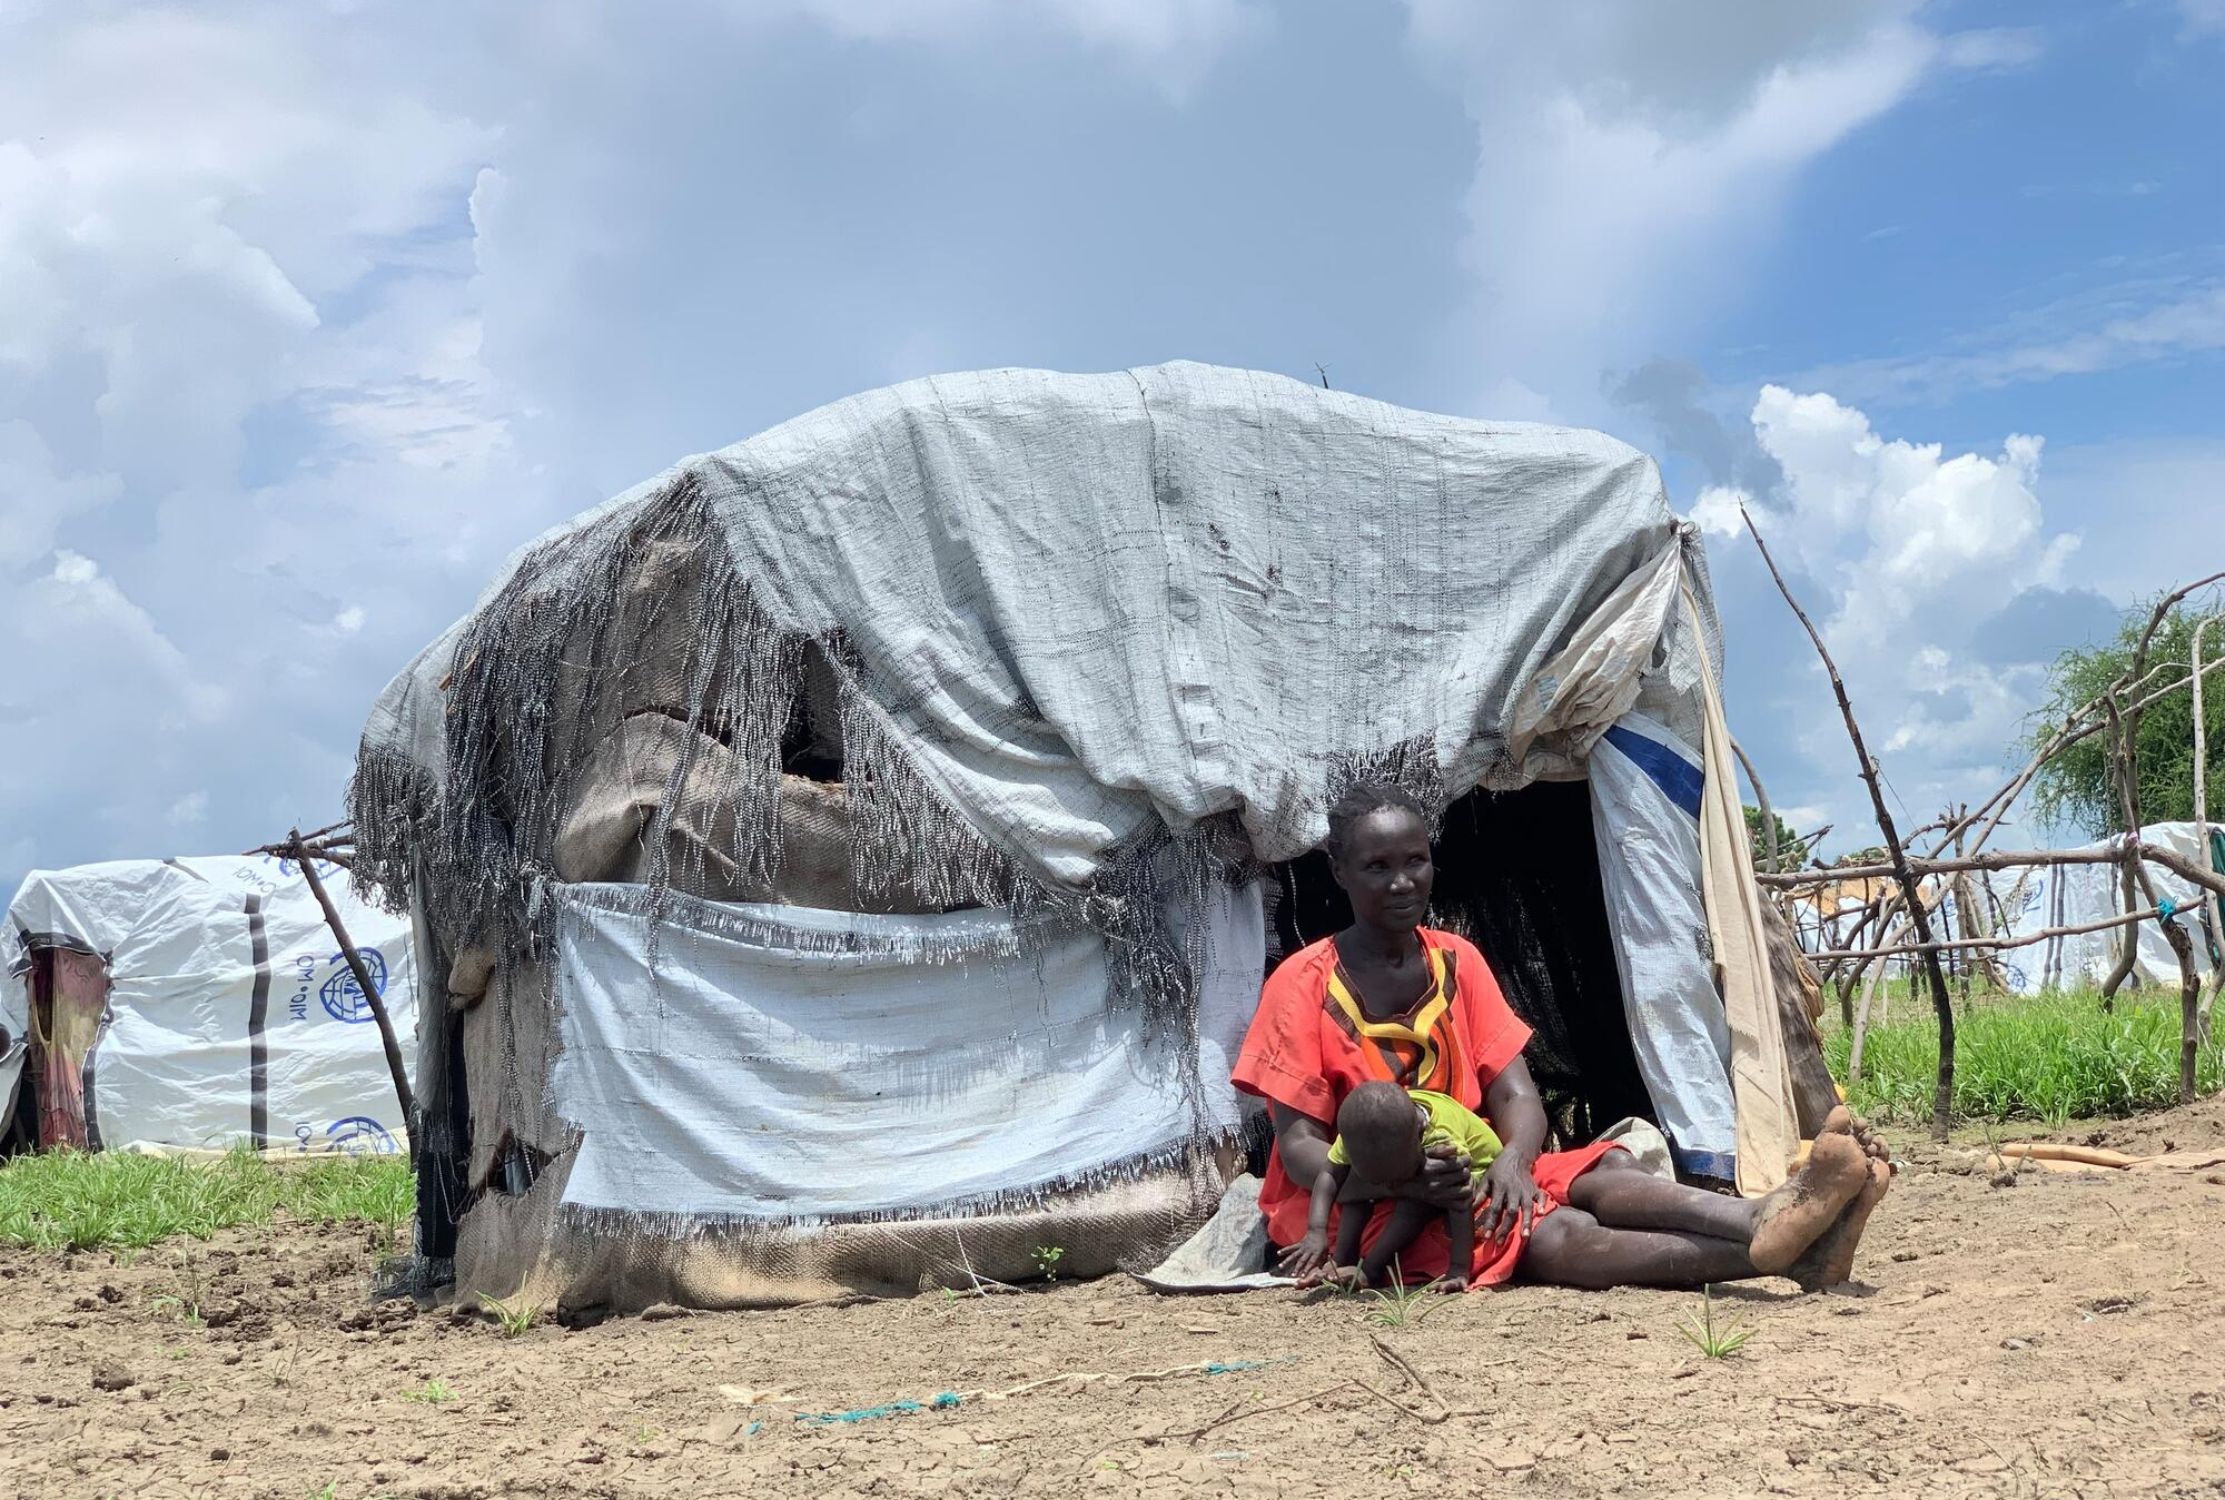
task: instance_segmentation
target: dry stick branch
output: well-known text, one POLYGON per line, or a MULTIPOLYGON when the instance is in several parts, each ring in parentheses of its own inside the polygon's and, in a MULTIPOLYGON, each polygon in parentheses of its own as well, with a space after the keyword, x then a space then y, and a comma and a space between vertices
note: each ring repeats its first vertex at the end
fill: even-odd
POLYGON ((1762 782, 1751 760, 1737 740, 1732 738, 1732 748, 1739 763, 1743 768, 1754 791, 1761 825, 1768 868, 1773 871, 1782 867, 1781 851, 1773 809, 1762 782))
MULTIPOLYGON (((2121 808, 2127 820, 2127 844, 2136 843, 2140 832, 2136 784, 2129 784, 2116 773, 2119 753, 2124 749, 2125 729, 2113 700, 2109 704, 2109 717, 2114 731, 2108 753, 2114 781, 2118 782, 2121 808)), ((2112 1010, 2115 995, 2134 970, 2138 952, 2138 932, 2136 928, 2124 934, 2116 960, 2100 988, 2101 1009, 2112 1010)), ((2138 895, 2144 891, 2152 905, 2156 899, 2141 862, 2128 850, 2118 864, 2118 895, 2121 911, 2133 910, 2138 895)))
MULTIPOLYGON (((1937 952, 1958 951, 1995 952, 2027 946, 2052 939, 2115 929, 2163 917, 2162 907, 2152 907, 2135 913, 2114 915, 2085 923, 2053 927, 2014 937, 1984 937, 1932 942, 1928 950, 1937 952)), ((1912 956, 1927 951, 1927 946, 1919 943, 1899 943, 1891 946, 1870 949, 1837 951, 1809 956, 1826 959, 1869 959, 1897 956, 1912 956)))
POLYGON ((416 1166, 418 1135, 414 1097, 394 1028, 380 992, 351 938, 336 907, 316 871, 316 859, 311 856, 297 831, 291 836, 290 847, 338 945, 373 1015, 409 1136, 412 1167, 416 1166))
MULTIPOLYGON (((1881 961, 1890 955, 1882 949, 1878 954, 1856 960, 1855 974, 1858 979, 1865 969, 1869 975, 1853 1025, 1854 1029, 1850 1048, 1849 1083, 1859 1082, 1872 1009, 1890 976, 1888 963, 1881 961)), ((1903 919, 1896 928, 1891 925, 1904 909, 1901 896, 1896 893, 1879 904, 1880 921, 1879 930, 1890 944, 1898 944, 1910 925, 1903 919)), ((1939 896, 1936 892, 1931 903, 1935 907, 1939 896)))
MULTIPOLYGON (((1999 871, 2023 867, 2122 863, 2128 848, 2121 840, 2113 840, 2101 848, 2002 852, 1947 859, 1912 858, 1907 862, 1918 875, 1946 874, 1961 871, 1999 871)), ((2142 861, 2163 867, 2193 885, 2225 896, 2225 875, 2208 870, 2166 847, 2143 841, 2136 846, 2142 861)), ((1759 884, 1776 887, 1807 885, 1848 878, 1873 878, 1895 875, 1896 865, 1877 864, 1837 870, 1788 872, 1756 877, 1759 884)))
POLYGON ((1186 1439, 1193 1444, 1220 1427, 1239 1421, 1306 1404, 1345 1389, 1354 1383, 1349 1380, 1340 1380, 1330 1385, 1296 1398, 1271 1405, 1227 1412, 1201 1427, 1189 1430, 1158 1434, 1144 1439, 1147 1444, 1157 1444, 1186 1439))
MULTIPOLYGON (((1861 1080, 1871 1014, 1875 1000, 1888 975, 1887 966, 1877 962, 1869 971, 1869 977, 1853 1021, 1849 1060, 1848 1082, 1850 1087, 1861 1080)), ((1881 950, 1866 960, 1865 964, 1889 952, 1898 950, 1881 950)), ((1888 930, 1881 924, 1881 931, 1888 930)))
MULTIPOLYGON (((1866 1030, 1868 1005, 1874 997, 1876 986, 1874 981, 1865 986, 1864 977, 1871 967, 1868 961, 1855 961, 1850 967, 1818 959, 1814 953, 1805 956, 1810 963, 1824 963, 1839 993, 1842 1018, 1855 1034, 1855 1056, 1859 1057, 1861 1037, 1866 1030), (1860 1011, 1855 1008, 1853 997, 1856 986, 1863 986, 1863 1002, 1860 1011)), ((1858 947, 1873 924, 1880 937, 1888 934, 1901 909, 1897 893, 1881 892, 1862 905, 1861 914, 1843 934, 1835 923, 1831 927, 1832 942, 1842 942, 1849 948, 1858 947)))
MULTIPOLYGON (((1881 900, 1865 904, 1850 929, 1843 929, 1837 911, 1818 921, 1818 943, 1825 948, 1842 942, 1849 946, 1858 946, 1870 923, 1882 916, 1884 904, 1881 900)), ((1863 968, 1819 964, 1812 953, 1805 959, 1836 992, 1843 1025, 1852 1028, 1855 1024, 1853 988, 1860 978, 1863 968)))
MULTIPOLYGON (((1982 848, 2026 789, 2050 760, 2071 746, 2104 730, 2107 721, 2098 714, 2100 699, 2095 698, 2068 716, 2018 773, 2000 787, 1966 817, 1971 822, 1986 819, 1971 845, 1972 850, 1982 848)), ((1932 848, 1932 857, 1942 854, 1954 842, 1953 829, 1932 848)), ((2165 669, 2158 666, 2130 689, 2143 689, 2165 669)), ((2175 685, 2162 688, 2142 702, 2153 702, 2175 690, 2175 685)))
MULTIPOLYGON (((1873 923, 1882 926, 1898 908, 1892 899, 1882 894, 1859 904, 1859 912, 1851 928, 1844 929, 1843 935, 1849 940, 1858 939, 1873 923)), ((1840 935, 1841 929, 1838 920, 1846 915, 1843 910, 1828 914, 1819 913, 1830 927, 1834 935, 1840 935)), ((1851 978, 1859 979, 1858 973, 1851 978)), ((1811 961, 1815 955, 1808 955, 1811 961)), ((1784 882, 1789 885, 1795 882, 1784 882)))
POLYGON ((1353 1379, 1351 1384, 1399 1412, 1427 1425, 1441 1425, 1455 1415, 1472 1415, 1477 1413, 1457 1413, 1450 1410, 1441 1410, 1433 1415, 1408 1404, 1364 1381, 1353 1379))
MULTIPOLYGON (((2110 761, 2115 770, 2127 839, 2137 844, 2142 830, 2136 745, 2143 711, 2138 705, 2121 710, 2114 689, 2102 695, 2113 739, 2110 761)), ((2181 970, 2183 1025, 2181 1103, 2192 1101, 2191 1029, 2198 1002, 2198 983, 2192 966, 2191 939, 2175 923, 2165 923, 2166 935, 2181 970)), ((2177 602, 2195 590, 2225 577, 2224 572, 2163 596, 2154 607, 2124 675, 2138 680, 2144 674, 2155 634, 2177 602)), ((2105 1010, 2118 989, 2136 968, 2139 935, 2136 928, 2125 935, 2117 962, 2100 990, 2105 1010)), ((2157 903, 2156 891, 2143 863, 2129 855, 2121 867, 2121 896, 2127 911, 2133 906, 2136 886, 2152 905, 2157 903)))
POLYGON ((326 841, 320 841, 306 836, 298 844, 292 840, 258 847, 246 852, 291 860, 303 855, 344 868, 351 868, 354 843, 352 835, 340 835, 326 841))
MULTIPOLYGON (((2023 770, 1984 802, 1933 848, 1934 856, 1943 851, 1980 816, 1989 819, 1970 846, 1973 851, 1981 848, 2043 765, 2061 750, 2107 728, 2107 720, 2099 712, 2105 702, 2113 698, 2130 699, 2134 718, 2149 705, 2185 684, 2172 684, 2147 696, 2138 696, 2169 664, 2147 667, 2146 656, 2154 636, 2172 609, 2191 594, 2225 579, 2224 570, 2163 595, 2155 605, 2138 644, 2132 664, 2104 692, 2067 717, 2064 724, 2023 770)), ((2209 671, 2225 663, 2212 663, 2209 671)))
MULTIPOLYGON (((2066 718, 2065 723, 2036 753, 2026 766, 1969 814, 1969 820, 1987 819, 1969 846, 1974 850, 1982 847, 2045 764, 2066 749, 2107 729, 2107 718, 2099 712, 2103 699, 2099 696, 2066 718)), ((2140 678, 2122 683, 2122 694, 2142 693, 2129 701, 2134 708, 2143 710, 2188 687, 2187 682, 2175 682, 2150 691, 2142 691, 2170 665, 2160 663, 2140 678)), ((2225 668, 2225 657, 2208 662, 2202 669, 2203 676, 2225 668)), ((1933 856, 1943 853, 1952 841, 1949 837, 1933 847, 1933 856)))
MULTIPOLYGON (((2191 937, 2182 924, 2166 916, 2162 927, 2179 969, 2181 980, 2181 1045, 2178 1103, 2191 1103, 2194 1097, 2198 1039, 2199 977, 2194 963, 2191 937)), ((2114 734, 2113 757, 2128 828, 2128 847, 2137 848, 2141 828, 2135 753, 2136 724, 2121 719, 2112 701, 2110 709, 2114 734)), ((2144 861, 2128 851, 2124 865, 2130 880, 2134 878, 2152 906, 2162 907, 2144 861)), ((2127 933, 2120 968, 2128 968, 2137 951, 2137 927, 2127 933)))
POLYGON ((1448 1406, 1427 1379, 1401 1354, 1375 1335, 1368 1334, 1370 1341, 1379 1357, 1402 1376, 1410 1386, 1426 1395, 1441 1407, 1448 1406))
POLYGON ((1817 628, 1791 592, 1754 523, 1742 509, 1742 515, 1777 587, 1809 636, 1826 668, 1887 848, 1890 852, 1918 939, 1927 948, 1922 957, 1939 1026, 1939 1062, 1933 1112, 1934 1138, 1945 1140, 1951 1123, 1954 1073, 1954 1018, 1951 1000, 1936 950, 1928 948, 1933 940, 1928 914, 1922 901, 1916 875, 1910 870, 1907 851, 1898 835, 1880 785, 1876 764, 1869 755, 1842 679, 1817 628))

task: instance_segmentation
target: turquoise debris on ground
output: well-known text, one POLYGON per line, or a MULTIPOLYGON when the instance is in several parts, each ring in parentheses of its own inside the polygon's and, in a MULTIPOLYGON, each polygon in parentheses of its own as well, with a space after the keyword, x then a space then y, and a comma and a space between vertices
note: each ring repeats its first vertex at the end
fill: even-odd
MULTIPOLYGON (((946 1390, 925 1401, 906 1398, 871 1406, 830 1413, 796 1413, 793 1422, 815 1426, 851 1425, 887 1417, 955 1408, 966 1399, 959 1392, 946 1390)), ((1266 1368, 1268 1361, 1242 1360, 1223 1362, 1212 1362, 1196 1367, 1197 1373, 1211 1376, 1266 1368)), ((1280 1363, 1293 1358, 1286 1356, 1280 1363)))
POLYGON ((953 1408, 961 1404, 962 1398, 956 1391, 945 1391, 924 1402, 907 1398, 873 1406, 832 1413, 798 1413, 794 1418, 795 1422, 821 1426, 856 1423, 890 1416, 953 1408))

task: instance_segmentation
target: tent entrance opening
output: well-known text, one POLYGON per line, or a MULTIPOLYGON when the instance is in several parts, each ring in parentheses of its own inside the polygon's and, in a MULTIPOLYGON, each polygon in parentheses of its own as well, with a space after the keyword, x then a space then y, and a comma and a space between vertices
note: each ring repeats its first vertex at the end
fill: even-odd
MULTIPOLYGON (((1482 951, 1511 1006, 1537 1033, 1526 1055, 1560 1145, 1583 1143, 1620 1118, 1654 1116, 1631 1043, 1599 869, 1589 784, 1541 781, 1513 792, 1472 791, 1448 808, 1434 845, 1433 924, 1468 937, 1482 951)), ((1270 961, 1344 928, 1352 913, 1319 850, 1272 868, 1275 904, 1270 961)))

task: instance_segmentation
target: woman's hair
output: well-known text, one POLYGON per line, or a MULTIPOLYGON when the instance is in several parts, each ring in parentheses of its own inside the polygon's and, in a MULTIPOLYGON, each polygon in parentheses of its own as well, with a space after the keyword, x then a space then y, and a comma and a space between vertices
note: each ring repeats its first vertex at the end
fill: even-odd
POLYGON ((1389 808, 1410 812, 1427 827, 1427 811, 1413 794, 1391 783, 1364 781, 1353 784, 1338 797, 1328 812, 1328 833, 1324 846, 1332 859, 1341 862, 1355 824, 1372 814, 1389 808))

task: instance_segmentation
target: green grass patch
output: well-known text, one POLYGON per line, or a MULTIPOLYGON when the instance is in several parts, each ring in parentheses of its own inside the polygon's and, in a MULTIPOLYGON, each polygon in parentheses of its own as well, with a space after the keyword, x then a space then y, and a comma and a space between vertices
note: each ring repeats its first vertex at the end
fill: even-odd
MULTIPOLYGON (((2152 990, 2119 995, 2113 1010, 2104 1011, 2094 991, 2054 992, 2031 997, 1982 997, 1958 1008, 1954 1111, 1959 1118, 2041 1121, 2054 1126, 2076 1118, 2116 1118, 2176 1104, 2180 1034, 2177 994, 2152 990)), ((1895 997, 1891 1024, 1870 1026, 1861 1081, 1846 1087, 1850 1106, 1873 1120, 1909 1124, 1929 1122, 1938 1062, 1938 1031, 1927 1005, 1895 997)), ((2197 1055, 2197 1087, 2205 1094, 2225 1086, 2225 1050, 2213 1042, 2197 1055)), ((1825 1050, 1833 1075, 1845 1082, 1852 1035, 1834 1024, 1826 1029, 1825 1050)))
POLYGON ((0 1167, 0 1243, 54 1250, 96 1248, 139 1249, 176 1236, 205 1239, 220 1229, 271 1222, 281 1210, 298 1222, 325 1223, 360 1221, 382 1226, 398 1236, 414 1208, 414 1187, 406 1158, 398 1156, 345 1156, 277 1167, 243 1149, 212 1160, 105 1153, 54 1152, 23 1156, 0 1167))

